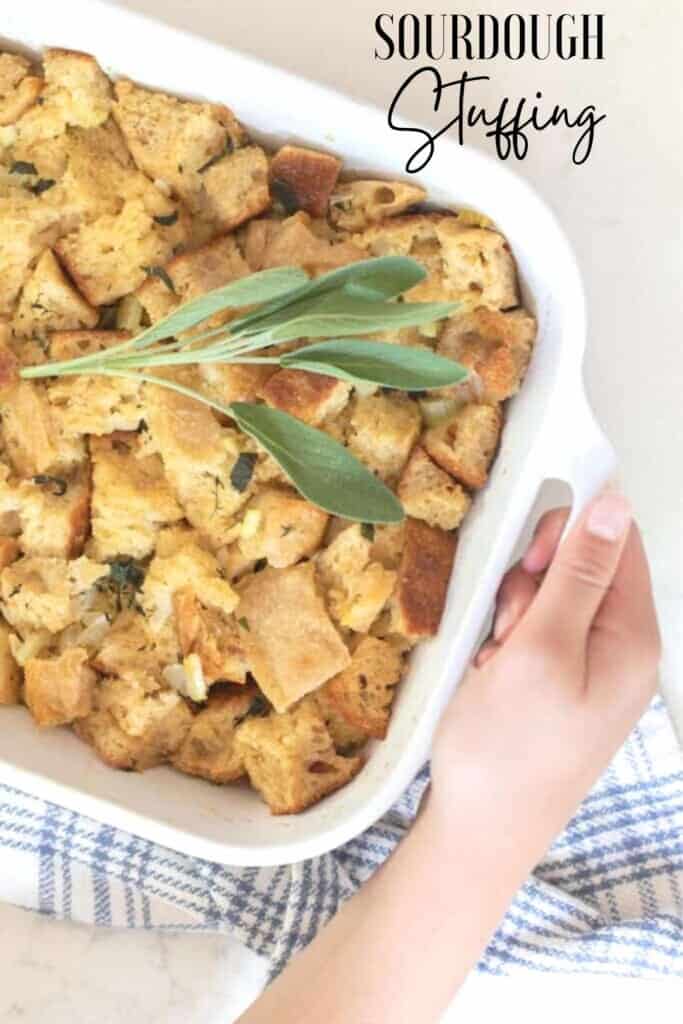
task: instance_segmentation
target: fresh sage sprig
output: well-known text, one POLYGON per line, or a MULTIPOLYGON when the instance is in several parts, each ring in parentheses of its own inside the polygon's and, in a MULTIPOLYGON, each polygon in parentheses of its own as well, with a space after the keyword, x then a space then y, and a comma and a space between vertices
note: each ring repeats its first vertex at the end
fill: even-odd
POLYGON ((403 510, 393 492, 343 446, 324 433, 279 410, 255 403, 221 403, 168 377, 153 375, 153 368, 210 363, 254 363, 317 372, 355 383, 365 383, 412 391, 452 385, 462 381, 468 371, 454 361, 438 356, 427 348, 398 345, 361 337, 378 332, 427 325, 450 315, 456 307, 453 303, 418 303, 403 301, 402 294, 424 279, 425 271, 419 263, 406 257, 384 257, 354 263, 310 281, 299 268, 279 268, 252 274, 182 305, 137 336, 104 350, 72 359, 22 368, 20 372, 25 379, 82 375, 98 375, 136 380, 168 388, 204 403, 226 415, 271 454, 305 498, 333 514, 366 523, 393 523, 403 519, 403 510), (208 328, 207 319, 224 310, 246 310, 226 324, 208 328), (291 352, 277 353, 277 345, 301 339, 317 339, 291 352))

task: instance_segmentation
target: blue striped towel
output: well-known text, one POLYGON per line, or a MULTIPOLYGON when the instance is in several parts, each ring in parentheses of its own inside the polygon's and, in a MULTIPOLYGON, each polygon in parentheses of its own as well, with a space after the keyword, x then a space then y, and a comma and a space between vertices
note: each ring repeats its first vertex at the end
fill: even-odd
MULTIPOLYGON (((429 777, 425 768, 393 809, 369 831, 330 854, 292 866, 273 868, 232 868, 181 855, 6 786, 0 786, 0 898, 58 917, 107 926, 231 931, 251 949, 269 959, 274 976, 391 853, 412 822, 429 777)), ((479 964, 479 970, 499 975, 528 970, 650 977, 669 975, 683 977, 683 759, 666 708, 658 697, 606 772, 516 898, 479 964)))

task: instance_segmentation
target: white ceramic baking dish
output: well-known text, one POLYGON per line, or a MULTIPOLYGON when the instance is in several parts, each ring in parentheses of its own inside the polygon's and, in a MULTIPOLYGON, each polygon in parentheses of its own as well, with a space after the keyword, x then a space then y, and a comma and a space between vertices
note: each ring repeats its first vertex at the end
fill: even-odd
MULTIPOLYGON (((538 345, 522 393, 511 403, 502 445, 489 485, 476 501, 462 533, 440 634, 417 650, 398 694, 387 740, 374 745, 363 771, 349 786, 299 816, 272 818, 256 794, 244 786, 214 787, 162 767, 138 776, 110 770, 67 729, 39 732, 23 709, 3 709, 0 715, 0 780, 180 851, 229 864, 260 865, 299 861, 335 847, 362 831, 385 812, 427 758, 434 727, 478 640, 499 582, 543 480, 556 477, 571 484, 576 512, 609 475, 613 466, 613 451, 596 425, 585 398, 580 369, 586 334, 584 294, 575 260, 560 227, 538 196, 503 164, 443 139, 436 156, 418 179, 438 205, 476 207, 491 216, 506 235, 517 258, 526 301, 536 313, 540 327, 538 345)), ((387 128, 386 113, 254 60, 103 3, 86 0, 64 0, 60 4, 25 0, 3 8, 2 31, 5 39, 35 52, 48 44, 92 52, 108 72, 177 93, 228 103, 259 139, 307 142, 343 156, 346 169, 398 176, 410 151, 410 139, 387 128)))

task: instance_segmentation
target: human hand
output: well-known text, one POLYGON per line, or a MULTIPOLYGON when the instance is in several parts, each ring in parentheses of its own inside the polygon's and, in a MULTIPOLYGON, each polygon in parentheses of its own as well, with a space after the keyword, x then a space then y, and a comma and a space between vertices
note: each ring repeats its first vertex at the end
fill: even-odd
POLYGON ((540 856, 562 828, 627 736, 655 692, 660 645, 647 564, 639 534, 623 497, 605 491, 588 507, 563 543, 559 543, 569 510, 557 508, 540 520, 533 540, 523 559, 508 572, 499 590, 492 634, 452 700, 438 731, 433 752, 430 806, 445 820, 454 806, 469 808, 470 819, 540 856))

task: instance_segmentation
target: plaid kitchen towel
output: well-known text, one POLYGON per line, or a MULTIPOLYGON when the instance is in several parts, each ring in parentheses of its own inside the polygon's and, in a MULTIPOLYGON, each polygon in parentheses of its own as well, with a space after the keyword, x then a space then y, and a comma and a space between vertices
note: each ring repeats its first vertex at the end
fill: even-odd
MULTIPOLYGON (((370 830, 330 854, 286 868, 230 868, 176 853, 8 787, 0 786, 0 898, 59 917, 106 926, 216 930, 229 930, 253 950, 269 959, 275 975, 391 853, 412 822, 429 777, 426 768, 390 812, 370 830)), ((584 972, 626 976, 683 976, 683 761, 668 713, 658 697, 542 863, 521 890, 479 964, 480 970, 501 975, 529 969, 546 972, 584 972)))

